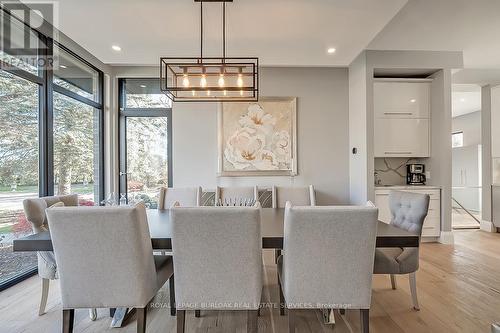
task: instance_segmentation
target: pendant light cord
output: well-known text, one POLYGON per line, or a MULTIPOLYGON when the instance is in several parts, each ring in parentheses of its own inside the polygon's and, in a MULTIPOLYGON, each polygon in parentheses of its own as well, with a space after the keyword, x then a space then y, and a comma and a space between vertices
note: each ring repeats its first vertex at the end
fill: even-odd
POLYGON ((223 28, 222 26, 223 32, 223 54, 223 62, 225 62, 226 54, 226 3, 227 2, 223 1, 223 28))
POLYGON ((200 5, 200 62, 203 63, 203 0, 201 0, 200 5))

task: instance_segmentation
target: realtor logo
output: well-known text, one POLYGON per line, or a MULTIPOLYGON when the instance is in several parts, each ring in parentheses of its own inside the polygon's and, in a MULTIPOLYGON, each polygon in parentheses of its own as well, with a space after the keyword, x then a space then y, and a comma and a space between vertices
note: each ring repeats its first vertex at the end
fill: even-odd
POLYGON ((42 1, 25 2, 0 0, 0 4, 3 10, 0 17, 1 39, 0 48, 1 52, 2 66, 11 66, 14 68, 23 68, 27 65, 36 68, 41 68, 53 67, 54 63, 52 55, 48 54, 50 50, 44 42, 44 38, 40 39, 38 32, 57 40, 58 29, 57 31, 58 15, 57 16, 58 2, 42 1))

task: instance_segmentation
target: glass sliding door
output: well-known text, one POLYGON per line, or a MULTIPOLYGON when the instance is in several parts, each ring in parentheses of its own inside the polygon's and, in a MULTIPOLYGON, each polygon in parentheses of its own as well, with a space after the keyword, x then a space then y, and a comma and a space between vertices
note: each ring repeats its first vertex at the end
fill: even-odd
POLYGON ((120 193, 126 193, 129 200, 143 200, 148 208, 157 208, 158 202, 158 195, 161 187, 167 187, 172 185, 171 168, 171 111, 170 104, 163 94, 159 90, 159 79, 125 79, 120 81, 120 193))

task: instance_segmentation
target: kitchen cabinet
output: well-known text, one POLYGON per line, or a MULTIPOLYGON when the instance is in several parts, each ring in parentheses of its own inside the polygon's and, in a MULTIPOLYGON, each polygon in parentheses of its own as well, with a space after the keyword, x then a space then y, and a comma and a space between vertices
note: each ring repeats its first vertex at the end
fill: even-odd
POLYGON ((374 81, 374 110, 375 114, 374 125, 374 157, 430 157, 430 83, 428 80, 411 82, 397 81, 384 81, 374 81))
POLYGON ((430 196, 430 201, 428 214, 424 222, 422 233, 422 237, 439 237, 441 230, 441 206, 440 189, 434 188, 430 189, 423 187, 418 188, 404 187, 399 187, 390 187, 378 189, 375 190, 375 204, 379 210, 379 220, 386 223, 390 223, 392 217, 389 206, 389 194, 391 190, 405 191, 418 193, 429 194, 430 196))
POLYGON ((430 82, 390 82, 384 81, 374 83, 374 105, 375 117, 380 118, 386 117, 399 118, 430 118, 430 82))
POLYGON ((375 123, 374 152, 375 157, 430 157, 429 138, 429 119, 408 119, 398 118, 392 119, 378 118, 373 122, 375 123))

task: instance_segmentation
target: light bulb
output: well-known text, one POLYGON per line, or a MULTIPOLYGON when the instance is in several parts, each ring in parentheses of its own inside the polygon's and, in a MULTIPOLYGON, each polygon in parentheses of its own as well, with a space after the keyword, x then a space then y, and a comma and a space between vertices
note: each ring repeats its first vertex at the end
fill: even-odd
POLYGON ((206 75, 204 74, 202 74, 202 76, 200 80, 200 85, 201 87, 205 87, 207 86, 207 82, 206 75))
POLYGON ((224 97, 225 96, 227 96, 227 92, 225 89, 223 92, 224 97))
POLYGON ((195 90, 192 90, 192 96, 195 96, 196 94, 195 90))
POLYGON ((218 81, 219 88, 220 87, 224 87, 225 83, 224 76, 223 74, 220 74, 218 81))
POLYGON ((243 90, 240 90, 240 96, 243 96, 243 90))
POLYGON ((243 87, 243 78, 241 73, 239 74, 238 75, 237 83, 238 87, 243 87))
POLYGON ((190 84, 189 79, 187 74, 184 74, 183 77, 183 86, 187 88, 187 86, 188 88, 190 84))
POLYGON ((206 96, 210 96, 211 94, 210 90, 207 90, 206 94, 208 95, 206 96))

